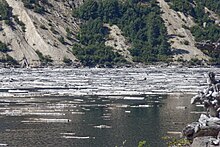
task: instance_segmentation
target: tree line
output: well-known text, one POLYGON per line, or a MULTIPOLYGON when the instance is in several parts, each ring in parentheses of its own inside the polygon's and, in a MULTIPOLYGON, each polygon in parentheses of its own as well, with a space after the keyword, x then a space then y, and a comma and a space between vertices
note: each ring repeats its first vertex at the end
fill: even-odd
POLYGON ((120 55, 112 51, 112 47, 107 47, 104 45, 105 41, 108 36, 109 32, 108 28, 105 28, 103 24, 107 23, 111 25, 115 24, 122 30, 123 34, 128 40, 133 45, 130 51, 136 62, 150 63, 154 62, 165 61, 169 58, 170 52, 170 46, 168 40, 166 29, 163 21, 160 16, 161 14, 160 9, 155 0, 128 0, 124 1, 112 0, 86 0, 83 5, 73 11, 73 15, 81 19, 85 22, 81 27, 79 34, 78 33, 79 44, 73 47, 73 52, 81 61, 87 65, 105 64, 105 62, 109 64, 114 64, 126 62, 120 55), (94 53, 98 52, 98 54, 94 53))

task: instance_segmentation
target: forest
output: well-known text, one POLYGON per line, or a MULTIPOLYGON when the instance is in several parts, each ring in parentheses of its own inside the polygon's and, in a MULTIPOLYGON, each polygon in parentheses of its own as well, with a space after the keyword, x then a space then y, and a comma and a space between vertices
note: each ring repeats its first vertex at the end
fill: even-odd
POLYGON ((170 45, 167 43, 168 39, 166 29, 162 19, 161 20, 160 13, 161 15, 160 9, 155 0, 129 0, 125 1, 111 0, 113 1, 105 0, 87 0, 82 6, 78 8, 73 11, 73 15, 85 21, 81 28, 79 35, 78 34, 79 44, 73 47, 73 52, 84 64, 88 66, 100 65, 113 65, 122 63, 126 61, 117 53, 112 51, 111 47, 106 47, 104 44, 108 34, 109 34, 109 30, 102 25, 106 23, 111 25, 116 24, 122 31, 124 36, 132 43, 132 47, 130 50, 135 62, 142 62, 147 64, 154 62, 166 61, 169 59, 170 51, 170 45))
POLYGON ((10 21, 10 17, 12 17, 12 10, 8 5, 5 0, 1 0, 0 3, 0 21, 4 20, 7 24, 8 21, 10 21))

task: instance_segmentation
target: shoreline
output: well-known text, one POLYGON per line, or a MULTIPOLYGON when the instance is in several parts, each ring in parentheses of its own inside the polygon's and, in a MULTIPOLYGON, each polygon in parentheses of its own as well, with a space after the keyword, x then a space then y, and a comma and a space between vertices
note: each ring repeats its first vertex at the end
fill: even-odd
POLYGON ((112 69, 129 68, 143 68, 158 67, 162 68, 166 67, 171 68, 220 68, 220 65, 192 65, 188 64, 174 63, 162 63, 146 64, 140 63, 134 64, 116 65, 111 67, 101 66, 97 66, 93 67, 80 65, 46 65, 42 66, 42 65, 37 66, 21 67, 21 65, 9 65, 0 63, 0 68, 19 68, 28 69, 47 68, 74 68, 78 69, 89 68, 96 68, 103 69, 101 68, 108 69, 112 69))

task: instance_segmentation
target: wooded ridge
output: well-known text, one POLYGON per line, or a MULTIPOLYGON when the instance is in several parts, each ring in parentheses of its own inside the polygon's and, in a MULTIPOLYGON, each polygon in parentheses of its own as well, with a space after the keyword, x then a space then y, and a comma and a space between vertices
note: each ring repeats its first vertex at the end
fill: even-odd
POLYGON ((160 63, 190 65, 220 65, 220 2, 217 0, 194 0, 110 0, 44 0, 0 0, 0 61, 3 65, 10 66, 25 67, 29 66, 33 67, 46 66, 68 66, 109 67, 132 66, 140 64, 158 64, 160 63))

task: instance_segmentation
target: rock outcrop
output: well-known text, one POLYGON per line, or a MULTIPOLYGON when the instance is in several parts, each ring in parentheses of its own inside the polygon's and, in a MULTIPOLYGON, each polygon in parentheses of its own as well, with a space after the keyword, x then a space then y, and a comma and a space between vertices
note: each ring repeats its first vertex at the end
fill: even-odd
POLYGON ((192 140, 193 140, 193 142, 192 146, 195 147, 199 146, 202 147, 220 146, 220 139, 218 135, 220 132, 220 81, 216 80, 215 78, 215 74, 211 71, 208 75, 207 81, 208 87, 198 94, 191 99, 191 104, 201 103, 207 111, 207 115, 203 114, 202 114, 197 122, 194 122, 186 126, 183 130, 183 134, 187 139, 192 140))

